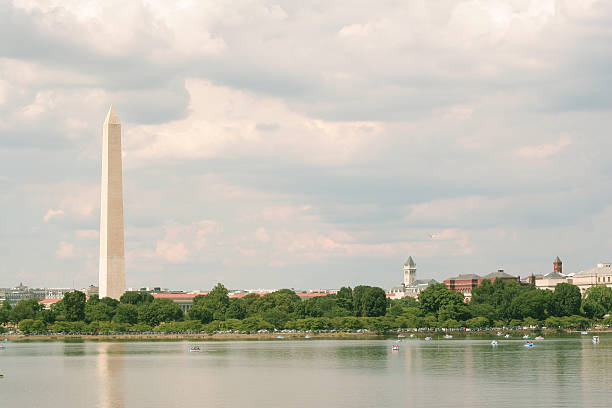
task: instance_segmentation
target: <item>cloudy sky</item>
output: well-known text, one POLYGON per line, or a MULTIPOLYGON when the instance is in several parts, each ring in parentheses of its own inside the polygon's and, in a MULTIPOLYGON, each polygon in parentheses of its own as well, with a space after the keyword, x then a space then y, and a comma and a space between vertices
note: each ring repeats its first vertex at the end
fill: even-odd
POLYGON ((612 214, 612 2, 587 0, 497 0, 329 1, 9 0, 0 2, 0 288, 14 285, 84 287, 97 281, 102 122, 112 102, 123 123, 127 285, 206 290, 219 281, 232 288, 331 287, 364 283, 389 287, 401 282, 403 261, 411 254, 417 262, 419 277, 441 279, 461 273, 485 274, 501 268, 514 275, 549 272, 555 255, 562 257, 565 272, 583 270, 610 259, 612 214))

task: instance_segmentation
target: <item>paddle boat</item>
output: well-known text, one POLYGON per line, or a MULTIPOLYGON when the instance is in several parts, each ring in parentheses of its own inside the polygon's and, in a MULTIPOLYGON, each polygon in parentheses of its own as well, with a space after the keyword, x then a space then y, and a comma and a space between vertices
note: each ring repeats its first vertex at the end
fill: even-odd
POLYGON ((312 337, 308 335, 307 335, 303 337, 306 339, 310 339, 312 337))
POLYGON ((511 337, 510 334, 506 334, 504 337, 507 339, 511 337))
POLYGON ((594 344, 598 344, 600 343, 600 339, 599 336, 593 336, 592 341, 594 344))
POLYGON ((428 340, 432 340, 432 337, 427 336, 426 338, 425 336, 425 340, 430 341, 428 340))
POLYGON ((189 348, 189 352, 199 352, 201 351, 199 346, 197 345, 193 345, 195 346, 190 346, 189 348))
POLYGON ((523 339, 528 339, 530 336, 527 334, 526 333, 523 337, 523 339))
POLYGON ((399 346, 397 345, 392 345, 392 351, 399 351, 399 346))
POLYGON ((275 337, 278 339, 284 339, 284 336, 280 335, 275 337))
POLYGON ((525 343, 524 346, 525 347, 531 348, 535 347, 535 344, 533 342, 529 341, 525 343))
POLYGON ((491 345, 494 346, 498 346, 499 344, 500 343, 496 340, 492 340, 494 341, 491 341, 491 345))
POLYGON ((453 337, 452 335, 448 334, 443 337, 447 339, 452 339, 453 337))
POLYGON ((544 340, 544 337, 540 335, 540 336, 535 337, 535 340, 544 340))
POLYGON ((581 331, 581 334, 584 335, 588 335, 588 331, 581 331))

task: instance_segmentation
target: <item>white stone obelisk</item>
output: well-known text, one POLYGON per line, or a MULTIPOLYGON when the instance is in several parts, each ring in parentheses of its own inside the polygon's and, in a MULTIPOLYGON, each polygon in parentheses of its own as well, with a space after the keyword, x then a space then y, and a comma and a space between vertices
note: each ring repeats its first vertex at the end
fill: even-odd
POLYGON ((111 105, 103 127, 101 194, 100 250, 99 271, 99 293, 100 299, 107 296, 118 300, 125 291, 124 225, 123 210, 122 165, 121 128, 119 118, 111 105))

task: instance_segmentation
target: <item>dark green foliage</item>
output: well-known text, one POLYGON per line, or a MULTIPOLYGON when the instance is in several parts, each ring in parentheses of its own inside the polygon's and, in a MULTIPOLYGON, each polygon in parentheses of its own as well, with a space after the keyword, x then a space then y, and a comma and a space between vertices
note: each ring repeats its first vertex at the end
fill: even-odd
POLYGON ((114 322, 121 323, 136 324, 138 321, 138 306, 131 304, 119 304, 116 309, 113 319, 114 322))
POLYGON ((203 324, 207 324, 213 320, 213 311, 207 307, 201 304, 196 304, 188 311, 188 318, 191 320, 195 320, 199 321, 203 324))
POLYGON ((428 287, 418 295, 420 309, 421 308, 424 313, 438 313, 441 307, 447 305, 463 305, 463 296, 461 293, 454 291, 448 289, 445 284, 433 284, 428 287))
POLYGON ((586 290, 584 300, 583 298, 582 307, 586 316, 592 318, 601 318, 605 314, 612 311, 612 288, 610 288, 605 285, 595 285, 586 290))
POLYGON ((92 303, 88 301, 85 306, 85 321, 89 322, 96 321, 111 321, 115 313, 115 308, 110 306, 107 304, 100 301, 96 303, 92 303))
POLYGON ((8 300, 4 300, 1 307, 0 308, 0 325, 8 323, 10 318, 10 313, 11 309, 12 309, 9 301, 8 300))
POLYGON ((19 330, 26 334, 43 333, 47 331, 47 328, 45 324, 42 320, 34 320, 29 318, 27 319, 23 319, 19 324, 19 330))
POLYGON ((243 300, 239 298, 231 298, 230 301, 229 306, 226 313, 226 319, 238 319, 240 320, 246 317, 246 308, 243 300))
POLYGON ((85 316, 85 309, 86 297, 84 293, 79 291, 73 291, 65 294, 62 301, 64 310, 64 315, 66 320, 75 322, 84 320, 85 316))
POLYGON ((388 304, 385 292, 383 289, 377 287, 365 286, 361 285, 354 288, 353 293, 353 302, 354 312, 356 316, 372 317, 379 316, 383 316, 386 312, 388 304))
POLYGON ((210 310, 213 314, 213 318, 216 320, 225 320, 230 304, 230 300, 228 295, 228 291, 220 282, 206 295, 200 295, 195 297, 193 301, 194 306, 198 306, 210 310))
POLYGON ((36 319, 37 315, 41 311, 43 307, 39 303, 38 299, 29 299, 27 300, 21 300, 14 308, 10 309, 9 316, 9 321, 16 323, 16 324, 25 319, 36 319))
POLYGON ((152 295, 148 293, 144 292, 125 292, 120 298, 120 303, 137 305, 147 303, 152 303, 154 299, 152 295))
POLYGON ((550 308, 550 313, 554 316, 566 316, 577 315, 579 314, 582 300, 580 290, 577 286, 567 283, 560 283, 556 285, 551 301, 550 308))
POLYGON ((168 299, 156 299, 151 303, 144 303, 139 306, 138 311, 138 321, 151 326, 156 326, 163 322, 179 321, 183 319, 183 312, 179 305, 168 299))

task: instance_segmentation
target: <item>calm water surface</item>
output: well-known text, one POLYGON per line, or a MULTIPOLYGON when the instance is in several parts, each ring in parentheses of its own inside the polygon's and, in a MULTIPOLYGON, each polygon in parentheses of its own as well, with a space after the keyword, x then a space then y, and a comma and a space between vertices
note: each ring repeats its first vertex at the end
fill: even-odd
POLYGON ((522 340, 501 340, 498 347, 492 347, 489 339, 407 340, 401 343, 399 352, 391 352, 392 340, 291 340, 200 342, 201 353, 188 353, 189 342, 92 342, 70 343, 55 342, 7 343, 7 350, 0 351, 0 370, 5 376, 0 382, 0 406, 5 407, 255 407, 420 407, 424 406, 515 407, 612 407, 612 335, 602 335, 600 345, 591 344, 591 336, 551 339, 537 342, 534 349, 524 348, 522 340))

